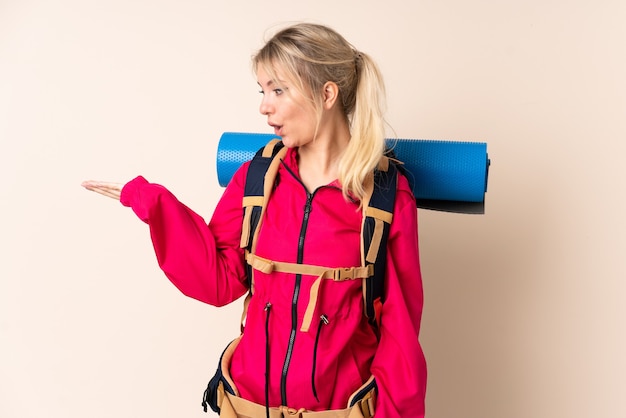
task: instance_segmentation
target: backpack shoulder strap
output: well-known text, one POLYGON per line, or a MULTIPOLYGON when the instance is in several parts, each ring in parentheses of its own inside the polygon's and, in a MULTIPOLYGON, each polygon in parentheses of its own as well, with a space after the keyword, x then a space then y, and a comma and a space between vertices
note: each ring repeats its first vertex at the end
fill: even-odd
MULTIPOLYGON (((269 142, 255 154, 250 163, 247 172, 242 203, 244 213, 243 218, 240 245, 247 253, 254 252, 256 248, 256 242, 261 220, 265 212, 266 206, 275 183, 280 162, 287 150, 282 141, 276 138, 269 142)), ((243 332, 245 319, 247 315, 249 302, 254 290, 254 273, 252 268, 247 262, 246 264, 249 292, 245 299, 241 320, 241 332, 243 332)))
POLYGON ((386 269, 387 241, 392 220, 397 186, 398 170, 395 163, 384 156, 374 175, 374 180, 371 195, 363 209, 362 244, 362 255, 364 265, 373 265, 374 272, 372 276, 364 280, 363 293, 365 309, 365 313, 371 324, 376 327, 380 326, 382 304, 384 300, 384 285, 386 269))
POLYGON ((264 213, 265 208, 275 182, 279 164, 282 157, 286 153, 286 149, 283 144, 279 139, 273 139, 263 148, 258 151, 251 161, 247 173, 242 204, 244 211, 244 218, 240 243, 240 247, 250 251, 254 251, 256 244, 257 229, 262 212, 264 213), (274 158, 279 154, 279 158, 274 158))

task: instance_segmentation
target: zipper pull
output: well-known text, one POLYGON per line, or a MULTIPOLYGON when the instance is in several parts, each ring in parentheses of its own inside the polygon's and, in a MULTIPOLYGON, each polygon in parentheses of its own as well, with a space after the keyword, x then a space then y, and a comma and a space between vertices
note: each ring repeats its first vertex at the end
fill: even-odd
POLYGON ((315 379, 317 360, 317 351, 319 344, 319 340, 323 324, 324 325, 328 325, 329 321, 328 317, 323 313, 320 317, 320 321, 318 327, 313 351, 312 374, 311 380, 312 386, 312 391, 315 398, 319 403, 315 379))
POLYGON ((305 204, 304 211, 306 215, 310 214, 312 207, 313 194, 309 193, 307 195, 307 199, 305 204))

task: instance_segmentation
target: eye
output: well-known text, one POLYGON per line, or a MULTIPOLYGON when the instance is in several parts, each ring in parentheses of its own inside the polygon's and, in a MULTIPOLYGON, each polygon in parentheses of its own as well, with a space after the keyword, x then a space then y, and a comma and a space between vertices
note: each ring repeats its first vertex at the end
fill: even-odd
MULTIPOLYGON (((279 96, 283 94, 287 89, 286 87, 284 88, 277 88, 270 90, 277 96, 279 96)), ((262 95, 265 95, 265 91, 263 90, 259 90, 258 93, 262 95)))

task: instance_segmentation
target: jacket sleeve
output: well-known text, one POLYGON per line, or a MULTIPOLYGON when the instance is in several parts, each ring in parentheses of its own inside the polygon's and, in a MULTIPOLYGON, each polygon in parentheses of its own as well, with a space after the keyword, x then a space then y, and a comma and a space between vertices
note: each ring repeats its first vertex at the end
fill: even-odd
POLYGON ((414 199, 408 191, 399 189, 388 241, 387 256, 387 274, 385 282, 385 299, 382 309, 379 345, 372 366, 372 373, 376 378, 378 389, 378 397, 375 414, 375 418, 386 418, 405 417, 420 418, 425 416, 426 364, 419 340, 419 334, 423 303, 423 292, 419 259, 417 225, 417 210, 414 199))
POLYGON ((195 299, 217 306, 222 306, 242 296, 247 290, 243 250, 239 248, 242 220, 242 207, 243 185, 245 174, 243 167, 235 175, 215 209, 211 222, 207 225, 203 218, 183 204, 163 186, 150 183, 140 176, 130 181, 123 187, 120 200, 123 205, 131 208, 139 218, 148 224, 153 245, 159 266, 175 286, 184 294, 195 299))

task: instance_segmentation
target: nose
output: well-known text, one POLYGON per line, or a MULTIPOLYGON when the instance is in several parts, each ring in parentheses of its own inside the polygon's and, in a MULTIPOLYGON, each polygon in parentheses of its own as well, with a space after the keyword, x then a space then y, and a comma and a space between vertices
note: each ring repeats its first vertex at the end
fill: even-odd
POLYGON ((259 110, 262 115, 268 115, 272 113, 273 107, 270 102, 268 96, 269 95, 264 95, 261 101, 260 105, 259 110))

